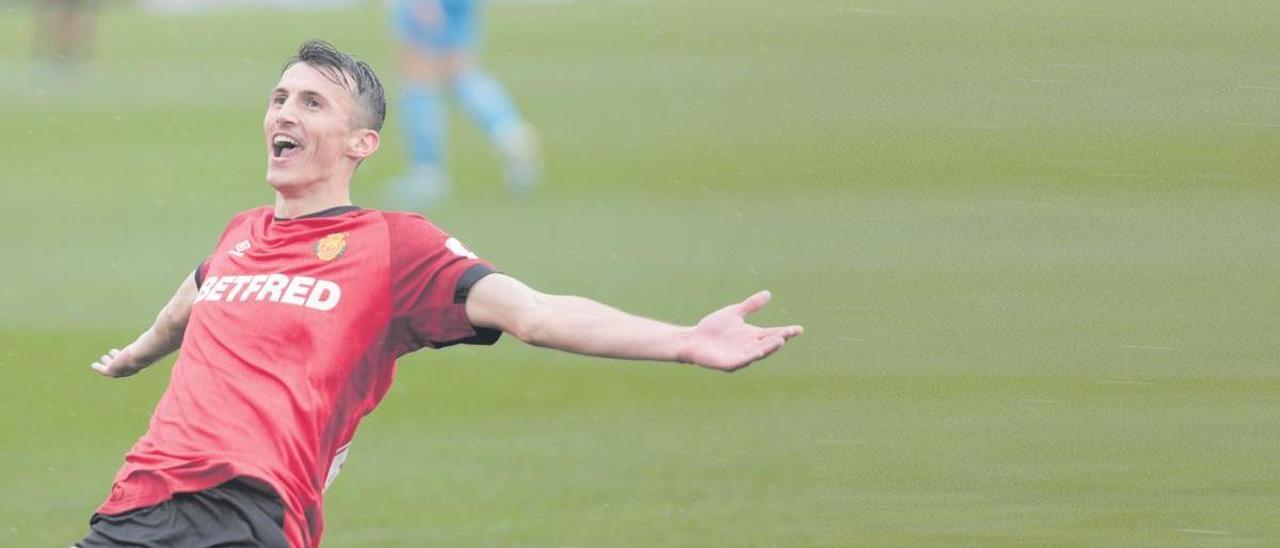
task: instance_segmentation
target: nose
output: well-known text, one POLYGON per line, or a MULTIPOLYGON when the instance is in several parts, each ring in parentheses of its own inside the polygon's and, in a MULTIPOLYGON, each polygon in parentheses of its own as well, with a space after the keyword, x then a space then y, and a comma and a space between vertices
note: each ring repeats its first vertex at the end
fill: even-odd
POLYGON ((285 125, 292 125, 297 123, 296 110, 294 101, 291 97, 283 103, 276 111, 275 116, 275 120, 278 124, 285 125))

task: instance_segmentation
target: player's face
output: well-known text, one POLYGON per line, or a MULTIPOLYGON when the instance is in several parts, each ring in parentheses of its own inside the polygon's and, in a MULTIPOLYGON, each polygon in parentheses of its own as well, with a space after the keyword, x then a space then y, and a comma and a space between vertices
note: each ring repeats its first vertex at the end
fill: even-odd
POLYGON ((354 128, 352 122, 357 113, 355 102, 347 89, 329 79, 325 74, 305 63, 297 63, 283 73, 275 89, 271 93, 264 121, 268 159, 267 182, 278 191, 286 192, 344 176, 344 169, 351 169, 359 159, 353 150, 354 139, 361 130, 354 128))

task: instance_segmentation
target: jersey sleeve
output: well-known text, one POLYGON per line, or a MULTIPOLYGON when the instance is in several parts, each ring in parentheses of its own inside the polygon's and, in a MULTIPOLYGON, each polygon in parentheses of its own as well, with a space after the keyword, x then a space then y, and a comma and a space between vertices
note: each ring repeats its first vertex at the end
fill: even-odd
POLYGON ((392 344, 403 353, 423 347, 441 348, 455 344, 493 344, 500 338, 501 331, 473 326, 467 316, 465 305, 471 288, 478 280, 495 271, 491 265, 466 249, 460 242, 417 215, 389 215, 391 298, 397 338, 392 344))
POLYGON ((205 257, 197 266, 193 273, 194 280, 197 288, 201 287, 207 274, 211 257, 205 257))

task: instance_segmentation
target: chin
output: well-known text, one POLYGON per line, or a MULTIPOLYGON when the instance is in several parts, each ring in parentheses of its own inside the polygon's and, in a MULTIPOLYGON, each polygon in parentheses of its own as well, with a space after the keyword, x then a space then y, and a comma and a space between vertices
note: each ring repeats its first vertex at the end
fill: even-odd
POLYGON ((293 174, 275 173, 268 171, 266 178, 266 183, 276 190, 282 192, 302 186, 300 178, 293 174))

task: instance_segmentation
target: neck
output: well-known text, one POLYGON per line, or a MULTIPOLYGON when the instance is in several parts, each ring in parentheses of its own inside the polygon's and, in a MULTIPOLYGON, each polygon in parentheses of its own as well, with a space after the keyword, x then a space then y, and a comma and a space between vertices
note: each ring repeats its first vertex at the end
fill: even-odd
POLYGON ((276 189, 276 196, 274 210, 274 215, 279 218, 286 219, 291 219, 339 206, 352 205, 347 185, 313 185, 307 188, 299 190, 289 189, 276 189))

